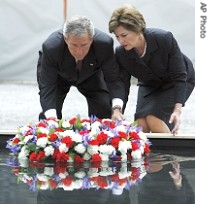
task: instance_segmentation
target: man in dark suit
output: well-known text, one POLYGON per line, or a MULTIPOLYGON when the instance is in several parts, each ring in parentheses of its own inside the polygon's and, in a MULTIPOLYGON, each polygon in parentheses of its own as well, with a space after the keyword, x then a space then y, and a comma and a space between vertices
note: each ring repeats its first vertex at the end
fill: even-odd
POLYGON ((41 103, 42 111, 39 116, 39 119, 52 118, 62 119, 62 109, 65 98, 70 89, 71 86, 75 86, 81 94, 85 96, 88 106, 88 116, 94 115, 98 118, 111 118, 114 120, 119 120, 123 119, 123 115, 121 109, 123 105, 124 93, 123 87, 120 80, 119 73, 119 69, 114 57, 113 40, 109 35, 97 29, 95 29, 93 23, 85 17, 81 16, 76 16, 66 21, 64 25, 63 29, 54 32, 45 40, 39 53, 39 58, 37 66, 37 79, 39 87, 40 103, 41 103))

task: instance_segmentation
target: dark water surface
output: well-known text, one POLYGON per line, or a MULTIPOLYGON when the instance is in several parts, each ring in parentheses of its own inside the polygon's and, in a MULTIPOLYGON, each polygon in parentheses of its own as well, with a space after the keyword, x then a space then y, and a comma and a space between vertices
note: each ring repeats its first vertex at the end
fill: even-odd
POLYGON ((0 149, 0 204, 24 204, 64 204, 68 203, 77 204, 140 204, 191 204, 195 203, 195 157, 194 150, 190 151, 186 148, 182 147, 180 152, 180 148, 176 148, 172 151, 164 150, 152 150, 149 156, 137 162, 128 163, 113 162, 107 163, 97 166, 93 166, 87 163, 80 165, 73 164, 61 165, 50 163, 45 163, 33 165, 26 163, 21 163, 4 148, 0 149))

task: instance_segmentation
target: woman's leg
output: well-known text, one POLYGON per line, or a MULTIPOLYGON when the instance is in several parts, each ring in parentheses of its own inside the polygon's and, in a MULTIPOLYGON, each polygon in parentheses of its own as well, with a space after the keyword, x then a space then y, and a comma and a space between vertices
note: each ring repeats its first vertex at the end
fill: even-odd
POLYGON ((166 123, 162 120, 152 115, 148 115, 146 118, 146 123, 150 131, 154 133, 170 133, 170 130, 166 123))
POLYGON ((141 118, 137 120, 137 125, 140 127, 142 127, 142 131, 146 133, 149 133, 150 131, 150 130, 146 121, 146 118, 141 118))

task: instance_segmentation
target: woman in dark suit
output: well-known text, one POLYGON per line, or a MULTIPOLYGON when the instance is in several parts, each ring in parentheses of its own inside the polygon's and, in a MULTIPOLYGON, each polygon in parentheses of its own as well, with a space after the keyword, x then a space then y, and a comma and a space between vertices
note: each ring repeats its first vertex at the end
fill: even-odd
POLYGON ((43 43, 42 48, 39 52, 39 56, 37 68, 37 79, 39 87, 40 101, 42 109, 39 119, 52 118, 62 119, 62 107, 67 94, 72 86, 77 87, 78 91, 85 97, 88 105, 88 114, 89 116, 93 115, 99 118, 110 118, 120 120, 124 117, 123 116, 120 109, 123 107, 124 92, 122 84, 120 80, 119 69, 115 59, 113 45, 113 39, 107 34, 99 30, 94 28, 92 21, 85 17, 81 16, 75 16, 65 22, 63 28, 52 33, 43 43))
POLYGON ((181 112, 182 108, 192 92, 195 85, 195 72, 192 62, 182 53, 176 40, 171 32, 155 28, 146 28, 146 24, 143 15, 134 7, 130 5, 126 5, 115 10, 112 15, 109 22, 109 29, 110 33, 114 33, 120 45, 116 49, 116 57, 119 64, 122 75, 126 95, 124 103, 124 110, 128 100, 131 76, 137 78, 139 87, 138 93, 138 97, 135 116, 139 126, 142 126, 144 132, 153 132, 177 134, 179 129, 181 112))

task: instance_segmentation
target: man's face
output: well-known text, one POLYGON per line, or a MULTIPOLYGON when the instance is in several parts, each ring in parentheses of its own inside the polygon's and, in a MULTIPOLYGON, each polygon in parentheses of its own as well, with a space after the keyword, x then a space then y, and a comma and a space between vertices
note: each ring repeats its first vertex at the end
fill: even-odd
POLYGON ((70 33, 68 37, 69 38, 66 38, 64 37, 66 43, 70 52, 74 57, 74 58, 78 60, 82 60, 87 54, 90 48, 91 44, 93 40, 93 38, 91 38, 87 32, 82 36, 76 36, 70 33))

